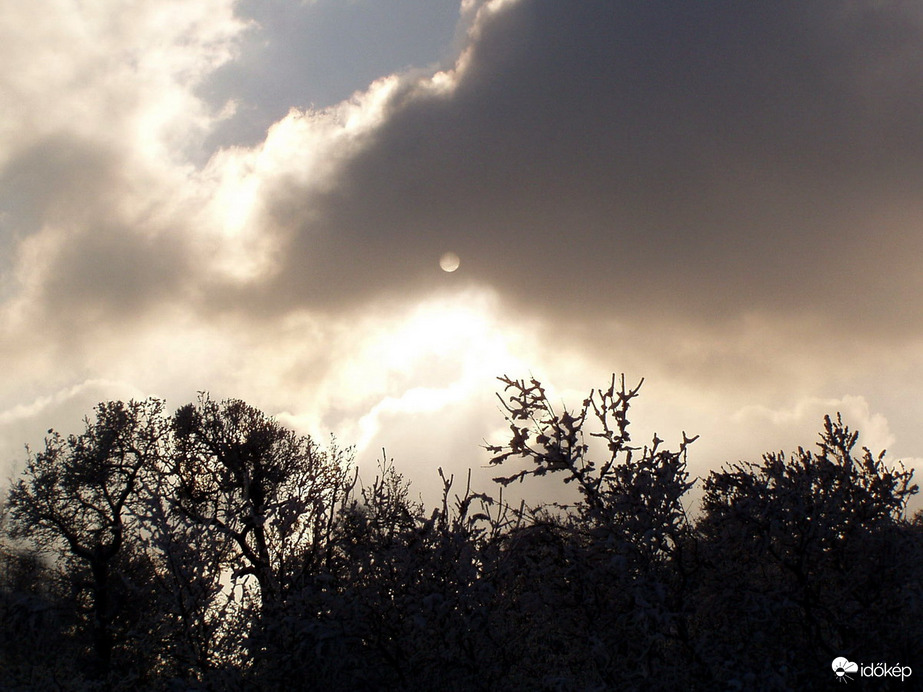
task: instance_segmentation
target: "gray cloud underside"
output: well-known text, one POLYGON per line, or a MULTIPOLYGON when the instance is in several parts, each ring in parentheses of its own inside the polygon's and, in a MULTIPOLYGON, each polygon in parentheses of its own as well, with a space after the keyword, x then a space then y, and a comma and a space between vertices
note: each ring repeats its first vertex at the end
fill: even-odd
POLYGON ((340 309, 384 292, 406 293, 437 285, 436 257, 447 248, 460 253, 466 278, 495 287, 511 301, 554 315, 680 319, 701 326, 734 319, 742 313, 801 314, 899 331, 918 329, 923 171, 923 82, 921 14, 918 4, 869 2, 693 3, 560 2, 529 0, 508 6, 485 22, 456 89, 448 95, 418 90, 409 81, 391 97, 386 120, 325 193, 279 184, 273 209, 276 220, 294 230, 280 276, 264 288, 275 303, 340 309))
POLYGON ((157 218, 156 206, 165 201, 154 195, 150 209, 126 213, 120 209, 120 199, 131 196, 133 189, 155 184, 144 176, 125 172, 125 161, 120 151, 77 138, 53 136, 31 147, 11 162, 1 179, 4 199, 18 225, 16 233, 36 244, 37 249, 20 259, 19 277, 4 276, 8 291, 14 292, 30 285, 29 340, 6 345, 6 349, 32 351, 49 348, 70 360, 79 359, 85 349, 96 349, 100 338, 124 337, 138 324, 155 320, 162 307, 190 299, 199 271, 179 223, 157 218), (43 241, 42 230, 50 235, 43 241))

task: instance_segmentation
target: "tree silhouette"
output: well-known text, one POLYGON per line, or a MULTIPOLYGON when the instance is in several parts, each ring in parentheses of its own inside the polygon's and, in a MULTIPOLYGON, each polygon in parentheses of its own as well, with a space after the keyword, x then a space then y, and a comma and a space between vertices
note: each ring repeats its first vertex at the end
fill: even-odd
POLYGON ((142 402, 112 402, 98 405, 94 420, 86 420, 86 429, 81 435, 64 438, 57 432, 49 431, 44 450, 30 456, 23 478, 11 488, 8 500, 13 538, 29 538, 43 551, 50 552, 73 577, 74 586, 89 596, 88 608, 93 657, 91 672, 95 677, 106 678, 111 670, 114 641, 114 628, 122 603, 116 597, 115 568, 130 549, 137 527, 133 512, 142 473, 161 455, 165 430, 161 413, 163 404, 155 399, 142 402))
POLYGON ((707 475, 699 514, 688 514, 687 434, 673 450, 655 434, 650 445, 635 445, 629 433, 630 405, 640 391, 613 377, 607 388, 591 391, 578 410, 554 409, 540 381, 503 378, 509 442, 489 447, 492 465, 509 471, 498 478, 499 500, 466 484, 456 493, 453 476, 442 473, 443 499, 431 511, 411 496, 409 483, 385 456, 373 481, 363 485, 348 450, 324 449, 240 400, 212 401, 206 394, 167 417, 159 401, 100 404, 82 434, 65 438, 53 431, 10 492, 0 523, 0 681, 2 689, 511 690, 813 689, 832 682, 832 658, 913 663, 923 647, 923 516, 906 518, 907 501, 917 491, 910 472, 863 448, 839 416, 825 419, 817 452, 767 453, 761 463, 736 462, 707 475), (536 477, 560 481, 578 490, 572 503, 506 504, 502 494, 510 483, 536 477))
POLYGON ((162 648, 162 675, 218 688, 232 688, 239 675, 247 632, 244 614, 248 608, 247 598, 233 597, 234 583, 228 583, 224 569, 233 550, 229 540, 175 509, 174 483, 165 473, 170 455, 160 462, 157 473, 147 476, 138 515, 144 529, 141 539, 144 553, 150 561, 154 591, 160 596, 156 607, 162 615, 158 629, 147 633, 148 645, 162 648))
POLYGON ((322 450, 313 440, 288 430, 260 411, 236 399, 218 403, 202 395, 197 405, 185 405, 174 414, 173 426, 177 446, 170 471, 174 479, 176 506, 186 516, 233 542, 235 553, 231 566, 236 577, 252 575, 257 583, 264 608, 281 600, 286 582, 304 568, 305 560, 318 560, 329 542, 338 506, 351 484, 349 454, 338 449, 322 450))

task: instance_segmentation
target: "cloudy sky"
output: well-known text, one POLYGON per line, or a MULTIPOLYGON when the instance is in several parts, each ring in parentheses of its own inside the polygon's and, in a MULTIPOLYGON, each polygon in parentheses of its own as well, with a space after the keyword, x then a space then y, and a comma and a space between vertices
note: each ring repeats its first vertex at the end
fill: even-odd
POLYGON ((178 407, 203 391, 242 398, 302 431, 356 445, 360 462, 373 464, 383 446, 422 493, 435 486, 437 467, 489 477, 483 443, 503 440, 495 375, 537 376, 551 386, 555 400, 575 405, 616 371, 645 381, 633 426, 638 441, 656 432, 675 445, 683 430, 702 436, 689 453, 693 473, 772 450, 813 444, 824 413, 840 411, 868 445, 915 466, 923 456, 923 51, 923 7, 915 0, 732 2, 581 0, 112 0, 47 0, 0 5, 0 450, 5 477, 22 467, 25 443, 38 446, 47 427, 73 432, 100 399, 157 396, 178 407), (448 251, 460 256, 458 271, 443 272, 438 259, 448 251))

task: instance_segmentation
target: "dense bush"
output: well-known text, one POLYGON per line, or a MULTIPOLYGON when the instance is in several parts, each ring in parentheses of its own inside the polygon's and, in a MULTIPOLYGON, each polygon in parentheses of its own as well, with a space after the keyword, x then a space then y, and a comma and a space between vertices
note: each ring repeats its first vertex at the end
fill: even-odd
POLYGON ((443 502, 430 511, 410 497, 408 484, 386 457, 371 483, 358 478, 349 449, 323 448, 241 401, 214 402, 206 396, 168 416, 159 401, 101 403, 82 434, 66 437, 51 432, 5 500, 0 559, 0 689, 526 690, 803 689, 831 682, 833 657, 913 664, 923 645, 923 521, 905 518, 912 474, 857 446, 857 436, 838 417, 825 419, 818 450, 766 455, 760 464, 736 463, 708 475, 699 514, 688 516, 687 437, 672 451, 655 435, 650 445, 635 445, 629 431, 629 406, 639 391, 613 379, 608 388, 592 391, 579 409, 555 411, 539 382, 502 378, 510 441, 487 449, 499 470, 497 498, 444 476, 443 502), (578 491, 570 505, 511 506, 502 499, 505 485, 540 475, 558 478, 578 491))

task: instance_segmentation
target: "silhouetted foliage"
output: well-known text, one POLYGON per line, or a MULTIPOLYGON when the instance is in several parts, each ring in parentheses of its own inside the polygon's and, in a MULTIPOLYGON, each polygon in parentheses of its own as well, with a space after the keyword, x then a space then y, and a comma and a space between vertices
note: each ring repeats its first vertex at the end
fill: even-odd
POLYGON ((49 552, 68 576, 80 609, 81 628, 88 633, 87 649, 92 653, 87 669, 93 679, 107 680, 116 667, 127 665, 131 653, 118 651, 127 640, 133 617, 129 611, 139 604, 132 572, 133 543, 138 529, 133 512, 141 475, 159 454, 164 433, 160 402, 153 400, 145 402, 113 402, 98 405, 95 420, 87 420, 84 433, 66 438, 50 430, 43 451, 30 456, 24 477, 11 488, 8 499, 13 538, 30 538, 41 551, 49 552))
POLYGON ((353 467, 351 450, 321 447, 240 400, 214 402, 206 394, 168 416, 159 401, 100 404, 82 434, 65 438, 51 430, 43 451, 30 455, 24 475, 10 490, 0 528, 0 689, 303 690, 616 690, 812 689, 834 680, 830 662, 836 656, 914 665, 923 645, 923 514, 906 519, 907 500, 917 491, 910 472, 858 447, 858 436, 837 417, 826 417, 817 452, 771 453, 759 464, 737 462, 707 476, 699 515, 688 515, 687 434, 673 451, 655 434, 650 445, 635 445, 629 432, 629 410, 641 387, 627 388, 623 378, 589 394, 576 411, 554 409, 540 381, 501 378, 510 441, 489 447, 491 464, 509 471, 498 479, 497 499, 443 474, 443 499, 430 511, 411 496, 409 483, 385 455, 373 480, 364 484, 353 467), (578 491, 571 504, 507 504, 505 486, 529 478, 562 481, 578 491))
POLYGON ((246 650, 246 666, 259 682, 267 687, 280 670, 292 670, 291 612, 301 590, 332 557, 333 534, 340 509, 348 500, 354 483, 348 450, 322 450, 311 438, 298 435, 239 399, 216 403, 203 394, 196 405, 182 406, 172 418, 175 446, 165 477, 177 513, 206 532, 201 545, 208 552, 210 543, 220 551, 204 557, 227 569, 246 602, 240 612, 241 638, 246 650))
MULTIPOLYGON (((665 450, 656 434, 650 446, 632 446, 627 412, 641 385, 630 389, 613 377, 609 387, 591 392, 578 412, 555 412, 540 382, 503 378, 509 400, 504 402, 512 437, 507 445, 488 447, 494 455, 491 464, 503 464, 519 456, 533 463, 531 467, 498 480, 502 485, 531 476, 562 472, 565 483, 576 482, 582 499, 564 515, 540 513, 514 536, 513 575, 531 586, 523 595, 530 599, 540 596, 541 609, 548 609, 539 628, 526 621, 518 628, 533 638, 523 650, 554 663, 556 685, 577 689, 643 686, 658 678, 665 685, 676 660, 683 659, 684 613, 684 582, 681 544, 691 529, 681 500, 692 486, 686 471, 686 451, 694 439, 684 435, 678 451, 665 450), (569 646, 565 643, 579 641, 582 633, 590 633, 585 646, 569 646), (587 437, 600 439, 597 460, 587 437)), ((528 608, 529 619, 536 616, 536 608, 528 608)), ((544 677, 534 684, 548 684, 544 677)))
POLYGON ((0 551, 0 670, 3 682, 1 689, 39 689, 52 688, 61 680, 66 680, 77 664, 78 651, 68 633, 76 627, 76 605, 59 576, 43 563, 42 556, 26 548, 1 545, 0 551))
POLYGON ((849 430, 839 417, 826 416, 817 454, 800 447, 789 459, 779 452, 765 455, 762 464, 735 464, 707 478, 700 527, 705 581, 698 600, 704 630, 701 641, 725 676, 742 667, 779 689, 820 685, 829 676, 815 661, 855 655, 874 660, 912 660, 919 654, 921 602, 919 585, 914 594, 902 593, 910 585, 919 584, 920 568, 906 558, 919 552, 919 534, 906 524, 903 513, 910 496, 917 492, 910 471, 886 466, 883 452, 875 456, 866 447, 856 456, 857 433, 849 430))
POLYGON ((282 598, 287 581, 305 569, 305 560, 313 563, 323 559, 323 552, 330 541, 337 509, 352 485, 347 462, 339 450, 324 451, 311 439, 294 433, 238 399, 218 404, 203 395, 196 406, 188 405, 178 410, 172 422, 177 446, 169 474, 175 478, 176 507, 197 524, 211 528, 234 545, 234 577, 253 575, 258 585, 262 607, 270 607, 282 598))

